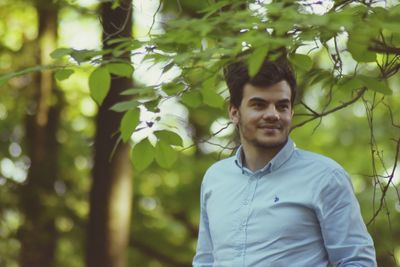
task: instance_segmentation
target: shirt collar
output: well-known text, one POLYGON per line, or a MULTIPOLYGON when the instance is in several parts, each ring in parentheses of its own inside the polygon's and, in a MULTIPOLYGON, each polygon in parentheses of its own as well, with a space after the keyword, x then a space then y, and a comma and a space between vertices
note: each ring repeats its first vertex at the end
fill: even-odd
MULTIPOLYGON (((267 170, 274 171, 280 168, 290 157, 295 149, 295 144, 290 137, 287 141, 286 143, 282 149, 277 153, 271 161, 267 162, 265 166, 261 169, 257 171, 256 172, 256 173, 260 172, 264 172, 267 170)), ((242 146, 239 146, 238 150, 236 151, 235 158, 235 162, 237 166, 241 169, 242 173, 248 172, 249 173, 253 173, 248 169, 243 165, 242 157, 243 151, 243 150, 242 146)))

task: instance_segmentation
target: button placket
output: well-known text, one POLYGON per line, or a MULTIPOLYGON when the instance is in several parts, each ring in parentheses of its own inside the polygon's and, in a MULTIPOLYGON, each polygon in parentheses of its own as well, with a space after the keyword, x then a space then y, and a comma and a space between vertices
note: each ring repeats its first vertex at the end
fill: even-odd
POLYGON ((247 186, 247 188, 244 199, 243 198, 242 204, 245 206, 249 204, 249 197, 251 189, 252 180, 253 176, 249 176, 247 186))
POLYGON ((238 247, 239 250, 237 256, 241 258, 243 265, 245 260, 244 258, 245 256, 246 245, 247 233, 247 229, 249 217, 251 213, 251 206, 259 178, 260 178, 260 174, 257 173, 249 177, 248 190, 247 188, 246 196, 243 202, 242 218, 240 221, 238 238, 239 242, 238 247))
MULTIPOLYGON (((246 235, 247 217, 248 216, 250 207, 251 201, 250 201, 252 193, 252 189, 254 186, 255 179, 255 175, 253 174, 248 176, 248 181, 246 191, 244 195, 244 199, 242 201, 242 206, 239 212, 240 212, 238 223, 237 242, 235 248, 236 246, 237 254, 235 254, 239 257, 244 257, 246 235)), ((243 262, 243 259, 239 260, 243 262)))

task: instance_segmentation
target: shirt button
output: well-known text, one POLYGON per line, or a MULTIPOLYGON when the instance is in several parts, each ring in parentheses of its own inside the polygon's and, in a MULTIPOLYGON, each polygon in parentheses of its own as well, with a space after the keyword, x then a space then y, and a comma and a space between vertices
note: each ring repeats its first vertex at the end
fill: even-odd
POLYGON ((243 203, 243 205, 247 205, 248 204, 248 200, 245 200, 243 203))

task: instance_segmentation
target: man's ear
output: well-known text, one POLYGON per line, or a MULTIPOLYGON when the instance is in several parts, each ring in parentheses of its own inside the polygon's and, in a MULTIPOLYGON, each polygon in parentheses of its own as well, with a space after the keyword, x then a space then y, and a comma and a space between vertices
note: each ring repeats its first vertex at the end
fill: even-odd
POLYGON ((229 116, 232 122, 236 125, 240 122, 239 121, 240 116, 238 107, 233 106, 235 105, 230 104, 229 107, 229 116))

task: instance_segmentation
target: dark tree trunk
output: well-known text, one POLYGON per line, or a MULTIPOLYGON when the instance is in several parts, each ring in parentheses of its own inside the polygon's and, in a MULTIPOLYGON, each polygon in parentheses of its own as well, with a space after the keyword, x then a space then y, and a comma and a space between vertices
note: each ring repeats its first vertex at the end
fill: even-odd
MULTIPOLYGON (((114 146, 118 143, 118 128, 123 114, 109 110, 112 105, 125 99, 119 94, 125 89, 132 87, 132 79, 113 77, 110 90, 99 110, 96 123, 97 127, 94 148, 94 162, 92 187, 90 197, 90 210, 87 245, 87 267, 122 267, 127 266, 126 261, 127 248, 129 239, 131 210, 132 204, 132 180, 131 165, 129 157, 129 148, 127 144, 119 143, 113 153, 114 146)), ((111 2, 102 3, 101 14, 103 29, 103 49, 113 48, 107 45, 106 41, 114 38, 131 37, 132 19, 131 1, 123 0, 118 8, 112 9, 111 2)), ((129 52, 121 57, 129 62, 129 52)))
MULTIPOLYGON (((24 216, 24 222, 19 231, 19 237, 21 242, 20 267, 49 267, 54 266, 55 253, 57 237, 54 219, 54 208, 51 200, 55 198, 54 185, 58 175, 58 145, 56 139, 56 132, 58 127, 59 115, 62 103, 59 92, 56 91, 52 71, 45 71, 33 76, 32 91, 31 114, 27 115, 26 128, 26 139, 28 154, 31 162, 26 181, 20 188, 20 206, 24 216)), ((38 33, 37 64, 50 64, 49 54, 55 47, 57 35, 57 7, 49 2, 46 6, 38 5, 39 29, 38 33)))

